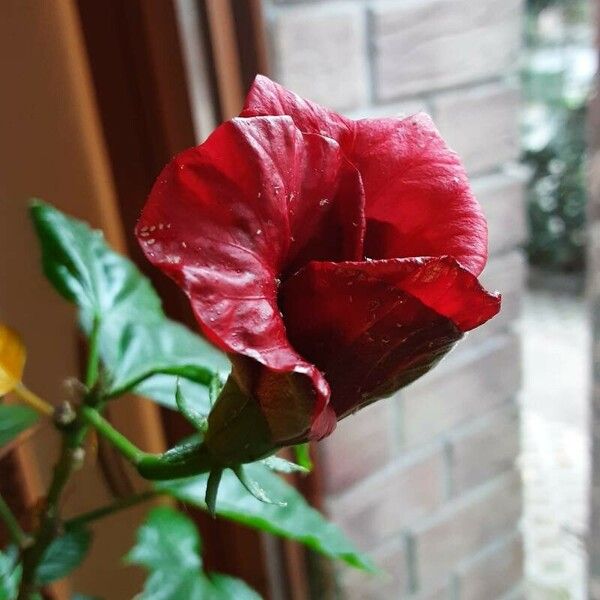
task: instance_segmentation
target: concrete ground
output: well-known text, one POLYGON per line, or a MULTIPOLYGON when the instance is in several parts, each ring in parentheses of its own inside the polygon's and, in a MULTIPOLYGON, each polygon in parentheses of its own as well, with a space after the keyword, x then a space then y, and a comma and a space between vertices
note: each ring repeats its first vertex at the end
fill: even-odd
POLYGON ((588 390, 591 341, 585 306, 582 297, 567 293, 532 290, 526 297, 522 323, 524 366, 524 386, 522 394, 522 453, 521 462, 524 484, 524 512, 523 529, 525 542, 527 593, 528 600, 585 600, 586 560, 583 541, 587 520, 587 498, 589 457, 588 446, 588 390))

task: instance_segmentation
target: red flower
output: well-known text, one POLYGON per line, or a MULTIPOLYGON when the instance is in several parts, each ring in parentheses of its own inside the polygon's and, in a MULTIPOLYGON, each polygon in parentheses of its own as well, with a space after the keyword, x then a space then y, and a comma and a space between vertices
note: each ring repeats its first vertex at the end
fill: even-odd
POLYGON ((409 384, 432 368, 465 333, 497 314, 501 299, 484 291, 476 279, 487 261, 487 227, 458 156, 448 148, 427 116, 352 121, 310 102, 259 76, 254 83, 241 116, 222 125, 202 145, 180 153, 158 177, 137 228, 137 236, 149 260, 177 282, 188 295, 203 335, 230 355, 234 366, 228 384, 209 421, 209 439, 233 460, 250 459, 280 446, 329 435, 340 418, 409 384))

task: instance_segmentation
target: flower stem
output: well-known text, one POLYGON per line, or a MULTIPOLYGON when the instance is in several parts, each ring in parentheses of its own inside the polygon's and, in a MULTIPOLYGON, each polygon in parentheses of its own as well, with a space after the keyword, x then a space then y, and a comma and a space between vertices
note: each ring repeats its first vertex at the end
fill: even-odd
POLYGON ((87 424, 91 425, 105 438, 126 458, 136 466, 141 459, 147 454, 138 448, 128 439, 111 425, 98 411, 91 407, 85 405, 80 408, 80 413, 82 417, 87 424))
POLYGON ((191 476, 209 472, 217 466, 214 459, 204 444, 198 443, 191 443, 169 451, 163 454, 146 453, 137 447, 117 430, 96 410, 90 406, 85 405, 80 408, 80 415, 84 421, 95 428, 97 432, 110 442, 122 455, 136 467, 139 474, 146 479, 153 480, 164 480, 191 476))
POLYGON ((159 496, 161 492, 157 490, 149 490, 118 500, 111 504, 80 515, 65 522, 65 528, 70 529, 82 526, 147 501, 159 496))
POLYGON ((13 541, 21 548, 25 548, 29 543, 30 539, 28 535, 24 532, 10 508, 2 497, 0 495, 0 517, 4 522, 13 541))
POLYGON ((30 390, 21 382, 15 386, 14 391, 23 402, 41 414, 51 417, 54 413, 54 407, 39 396, 30 390))

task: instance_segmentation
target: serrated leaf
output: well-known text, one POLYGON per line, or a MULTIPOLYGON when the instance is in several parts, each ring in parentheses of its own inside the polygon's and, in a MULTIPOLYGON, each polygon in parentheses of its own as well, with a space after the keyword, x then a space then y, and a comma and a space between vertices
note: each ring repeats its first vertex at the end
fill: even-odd
MULTIPOLYGON (((141 382, 135 389, 135 393, 141 396, 147 397, 164 406, 173 410, 178 410, 176 405, 175 394, 176 383, 178 378, 168 375, 157 374, 141 382)), ((202 414, 209 414, 211 406, 208 387, 183 378, 179 378, 180 389, 185 396, 187 403, 192 406, 194 410, 202 414)))
POLYGON ((259 461, 272 471, 286 474, 297 473, 308 474, 310 470, 305 467, 277 456, 271 456, 259 461))
MULTIPOLYGON (((287 503, 285 507, 260 502, 248 494, 246 490, 232 471, 226 469, 220 482, 219 497, 216 506, 217 515, 282 537, 298 541, 312 549, 334 559, 341 560, 354 567, 370 571, 374 570, 372 563, 367 557, 360 553, 341 531, 316 510, 310 507, 298 491, 259 462, 245 465, 248 474, 271 496, 287 503)), ((204 501, 207 484, 207 474, 196 477, 174 481, 157 483, 156 488, 171 495, 181 501, 206 510, 206 505, 204 501)))
POLYGON ((21 381, 26 358, 26 352, 25 347, 19 335, 7 326, 0 324, 0 396, 7 394, 21 381))
POLYGON ((91 543, 91 534, 88 530, 81 528, 75 528, 66 532, 61 536, 55 539, 46 550, 37 571, 37 581, 41 586, 63 578, 77 568, 82 562, 86 555, 91 543))
POLYGON ((136 388, 147 378, 160 373, 172 376, 173 390, 176 375, 208 386, 217 371, 228 372, 229 366, 226 357, 199 336, 165 316, 158 296, 149 282, 128 259, 116 253, 108 247, 101 232, 92 230, 82 222, 67 216, 47 204, 35 202, 30 211, 41 244, 44 273, 59 293, 79 307, 79 322, 84 332, 89 335, 94 323, 98 323, 99 346, 101 359, 109 374, 110 384, 109 395, 117 395, 136 388))
POLYGON ((214 600, 259 600, 260 596, 241 581, 217 574, 205 574, 202 569, 200 537, 193 522, 181 513, 171 508, 157 507, 150 512, 145 522, 138 530, 136 544, 126 557, 127 562, 145 567, 149 574, 143 590, 139 596, 140 600, 180 600, 184 598, 214 600))
POLYGON ((20 405, 14 405, 0 404, 0 448, 8 443, 24 431, 35 424, 38 420, 38 415, 34 410, 26 406, 20 405))
POLYGON ((19 585, 21 580, 22 568, 18 561, 18 550, 13 546, 0 553, 0 600, 14 600, 17 598, 19 585))
POLYGON ((241 580, 227 575, 211 573, 207 576, 211 583, 214 596, 209 596, 210 600, 260 600, 260 595, 253 590, 245 583, 241 580))

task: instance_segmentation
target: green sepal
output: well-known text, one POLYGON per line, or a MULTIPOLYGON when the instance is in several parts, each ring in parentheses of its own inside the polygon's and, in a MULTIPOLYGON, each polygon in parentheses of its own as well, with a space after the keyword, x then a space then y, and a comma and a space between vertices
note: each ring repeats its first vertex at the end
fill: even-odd
POLYGON ((272 500, 269 496, 265 489, 260 486, 260 484, 249 476, 243 466, 240 465, 232 469, 239 481, 252 496, 261 502, 283 507, 287 506, 287 502, 272 500))
POLYGON ((179 377, 176 382, 175 396, 176 400, 176 404, 180 412, 193 427, 200 432, 205 433, 208 425, 207 417, 196 410, 187 400, 181 390, 179 377))
POLYGON ((313 463, 310 454, 310 443, 305 443, 294 446, 294 450, 296 461, 297 463, 309 472, 313 469, 313 463))
POLYGON ((261 461, 264 465, 272 471, 287 474, 294 473, 307 474, 311 471, 303 466, 274 455, 266 458, 261 461))
POLYGON ((216 516, 216 506, 218 491, 223 472, 223 469, 216 468, 210 471, 207 482, 205 498, 205 502, 209 513, 213 518, 216 516))

